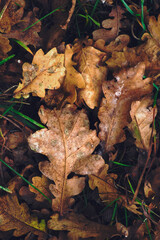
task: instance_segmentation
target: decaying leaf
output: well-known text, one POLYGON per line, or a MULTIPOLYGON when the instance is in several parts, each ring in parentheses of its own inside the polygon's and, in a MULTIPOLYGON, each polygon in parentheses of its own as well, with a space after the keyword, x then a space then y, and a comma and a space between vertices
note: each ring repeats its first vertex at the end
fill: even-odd
POLYGON ((31 232, 42 237, 44 237, 46 233, 46 225, 44 220, 41 220, 40 224, 38 221, 38 218, 29 214, 29 209, 27 205, 25 203, 19 204, 17 197, 15 193, 11 194, 9 194, 0 198, 0 229, 1 231, 5 231, 14 230, 13 232, 13 236, 18 237, 25 234, 29 232, 31 232))
POLYGON ((65 90, 69 95, 68 99, 67 97, 68 102, 73 103, 77 100, 77 94, 76 87, 79 88, 85 88, 85 82, 82 76, 74 67, 74 66, 78 64, 72 60, 73 52, 72 48, 68 45, 67 44, 65 51, 65 60, 66 74, 64 82, 64 88, 65 90))
POLYGON ((94 31, 92 34, 93 34, 93 38, 95 41, 99 39, 103 39, 105 42, 109 42, 113 40, 117 37, 119 32, 123 25, 121 21, 123 18, 124 20, 124 14, 123 16, 124 11, 120 6, 116 6, 118 7, 112 9, 111 14, 110 12, 109 17, 112 19, 107 19, 102 22, 103 29, 99 29, 94 31))
POLYGON ((33 59, 32 64, 26 63, 23 64, 23 76, 22 83, 20 83, 18 87, 14 92, 15 96, 13 97, 18 98, 22 95, 24 97, 28 97, 29 93, 33 93, 38 96, 43 98, 45 95, 45 89, 58 89, 61 85, 63 81, 65 75, 64 58, 64 54, 58 54, 56 48, 52 48, 48 53, 44 55, 44 53, 41 49, 37 51, 33 59))
POLYGON ((93 237, 97 240, 104 240, 104 239, 112 237, 112 235, 117 234, 117 231, 115 226, 107 226, 93 222, 88 220, 82 215, 75 214, 74 212, 71 213, 66 215, 65 218, 63 218, 59 219, 59 215, 58 214, 54 214, 48 222, 48 227, 49 229, 58 230, 62 230, 69 231, 68 236, 69 239, 72 240, 76 240, 86 238, 93 238, 93 237))
POLYGON ((130 119, 129 113, 130 111, 132 101, 138 100, 145 95, 151 93, 153 88, 151 83, 151 79, 147 78, 143 80, 143 77, 145 69, 145 63, 139 63, 133 68, 126 69, 122 69, 119 73, 115 75, 116 83, 114 80, 110 81, 105 81, 102 87, 105 97, 102 101, 101 106, 99 110, 98 116, 100 120, 99 128, 100 128, 99 138, 103 141, 105 145, 106 151, 111 151, 114 149, 113 145, 121 142, 125 140, 125 135, 123 129, 126 126, 128 126, 130 119))
POLYGON ((7 53, 12 49, 11 45, 9 44, 9 40, 6 38, 2 36, 0 36, 0 58, 1 60, 6 57, 7 57, 7 53))
POLYGON ((1 15, 0 28, 0 32, 2 33, 6 33, 10 32, 12 26, 19 22, 20 21, 22 17, 24 12, 25 2, 24 0, 10 0, 12 1, 7 1, 4 7, 5 10, 4 11, 2 17, 1 15), (20 7, 17 6, 19 5, 20 7))
MULTIPOLYGON (((32 178, 33 185, 39 189, 43 194, 49 198, 51 198, 51 194, 49 190, 49 182, 48 178, 46 178, 43 174, 42 177, 40 177, 36 176, 32 178)), ((29 185, 29 187, 30 191, 35 193, 36 195, 35 199, 40 202, 43 202, 46 198, 35 189, 29 185)))
POLYGON ((147 151, 148 151, 150 146, 151 140, 151 136, 153 137, 156 133, 155 129, 153 130, 153 134, 152 132, 152 128, 151 124, 153 123, 153 116, 155 117, 157 112, 155 108, 154 110, 152 106, 153 104, 153 100, 148 96, 149 97, 144 97, 142 100, 133 102, 131 105, 131 109, 130 113, 132 120, 132 121, 128 126, 131 131, 133 136, 136 140, 135 143, 138 148, 144 149, 147 151), (153 115, 153 111, 155 111, 155 114, 153 115))
POLYGON ((114 183, 117 177, 117 175, 112 173, 111 174, 107 174, 107 173, 109 166, 106 164, 101 170, 99 174, 97 175, 89 175, 89 185, 92 190, 93 190, 97 187, 98 189, 100 198, 104 201, 108 203, 112 202, 113 201, 118 198, 118 193, 114 183))
POLYGON ((86 46, 88 47, 82 48, 80 56, 78 61, 79 67, 78 69, 82 75, 86 85, 84 89, 80 90, 78 96, 79 100, 77 101, 82 101, 82 98, 88 106, 92 109, 98 106, 99 103, 101 98, 102 90, 102 82, 106 79, 107 73, 107 68, 102 61, 102 60, 105 55, 106 54, 98 50, 91 46, 86 46))
POLYGON ((54 110, 45 109, 42 105, 39 111, 39 115, 42 122, 47 125, 48 128, 40 130, 30 136, 28 139, 29 144, 32 149, 47 156, 50 161, 40 162, 39 167, 40 171, 46 176, 55 183, 50 185, 50 189, 55 198, 52 201, 52 207, 54 211, 58 211, 62 215, 67 212, 74 201, 71 197, 80 193, 83 189, 85 185, 85 178, 83 177, 74 176, 68 179, 68 175, 72 172, 77 173, 82 175, 91 174, 97 174, 104 164, 104 161, 101 156, 97 156, 91 155, 95 148, 99 144, 99 140, 96 134, 96 130, 89 130, 89 121, 87 116, 84 110, 78 111, 75 106, 68 105, 61 110, 54 110))
MULTIPOLYGON (((14 38, 19 40, 25 44, 25 45, 29 45, 30 44, 36 47, 40 46, 41 42, 41 38, 39 37, 38 32, 40 32, 41 28, 41 22, 37 22, 38 21, 38 20, 35 16, 34 12, 31 11, 15 26, 12 26, 11 30, 7 33, 2 35, 4 35, 7 38, 14 38), (25 29, 34 23, 35 23, 36 21, 37 23, 30 28, 26 30, 25 29), (24 30, 26 31, 23 31, 24 30)), ((34 11, 34 9, 32 10, 34 11)))
POLYGON ((157 21, 155 16, 150 16, 149 21, 148 28, 151 35, 156 41, 160 47, 160 15, 158 15, 158 17, 157 21))

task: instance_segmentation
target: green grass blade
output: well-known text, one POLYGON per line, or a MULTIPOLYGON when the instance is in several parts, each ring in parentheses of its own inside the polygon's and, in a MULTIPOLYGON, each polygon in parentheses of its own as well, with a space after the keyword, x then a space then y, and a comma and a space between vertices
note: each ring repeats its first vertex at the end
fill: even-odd
POLYGON ((91 13, 90 15, 92 18, 94 14, 98 5, 100 1, 101 0, 96 0, 96 1, 93 8, 91 13))
POLYGON ((131 15, 136 16, 136 15, 127 4, 124 0, 121 0, 121 1, 124 5, 128 11, 128 13, 129 11, 131 15))
POLYGON ((33 56, 33 53, 28 46, 27 46, 22 42, 21 41, 16 39, 11 39, 14 41, 22 47, 28 52, 32 54, 33 56))
POLYGON ((78 14, 78 16, 80 16, 86 19, 86 20, 89 19, 96 25, 99 27, 100 27, 100 23, 95 20, 89 15, 87 14, 86 16, 82 14, 78 14))
POLYGON ((12 192, 11 190, 0 185, 0 190, 1 188, 4 192, 5 191, 9 193, 13 193, 12 192))
POLYGON ((45 128, 45 126, 44 126, 31 118, 24 114, 12 108, 11 107, 10 111, 17 114, 18 115, 22 117, 30 122, 35 125, 41 128, 45 128))
POLYGON ((33 188, 36 190, 42 195, 51 203, 51 199, 50 199, 43 193, 37 188, 26 179, 20 174, 10 166, 1 159, 0 160, 0 161, 10 169, 17 175, 21 178, 28 184, 33 188))
POLYGON ((53 13, 59 10, 61 7, 59 7, 57 8, 44 16, 31 25, 21 31, 23 32, 27 30, 36 24, 41 21, 45 18, 52 14, 53 13))
POLYGON ((1 61, 0 62, 0 67, 2 65, 14 57, 15 57, 15 54, 13 54, 9 56, 1 61))
MULTIPOLYGON (((128 167, 132 167, 132 165, 129 165, 117 162, 113 161, 113 163, 118 165, 128 167)), ((111 160, 111 162, 112 162, 112 161, 111 160)))
POLYGON ((141 0, 141 21, 144 32, 146 30, 146 26, 144 22, 144 0, 141 0))
POLYGON ((117 201, 115 204, 115 205, 112 216, 111 222, 113 222, 115 218, 116 213, 118 205, 117 201))

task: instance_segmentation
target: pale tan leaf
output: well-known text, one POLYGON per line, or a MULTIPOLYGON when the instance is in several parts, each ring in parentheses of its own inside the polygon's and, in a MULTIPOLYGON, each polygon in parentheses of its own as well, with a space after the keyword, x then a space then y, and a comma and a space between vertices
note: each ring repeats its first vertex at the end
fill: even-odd
POLYGON ((38 165, 40 170, 45 176, 54 181, 55 184, 50 184, 50 189, 55 198, 52 201, 52 206, 54 211, 59 211, 61 215, 65 213, 74 202, 72 196, 79 194, 83 189, 85 185, 85 178, 75 176, 68 179, 68 175, 72 172, 80 174, 84 174, 97 173, 101 169, 104 164, 104 160, 100 156, 96 157, 92 156, 91 155, 95 148, 99 143, 99 139, 97 138, 95 130, 89 130, 89 121, 87 116, 84 110, 78 111, 75 106, 68 105, 61 110, 52 109, 54 110, 45 109, 42 105, 39 111, 39 115, 43 123, 47 125, 48 129, 43 129, 38 131, 30 136, 28 140, 30 147, 34 150, 47 156, 49 161, 42 162, 38 165))
POLYGON ((129 124, 130 118, 129 114, 132 102, 139 99, 145 95, 151 93, 153 88, 150 78, 143 79, 145 68, 145 63, 139 63, 133 68, 126 69, 122 69, 119 73, 115 75, 117 82, 114 80, 104 82, 102 87, 105 97, 102 101, 99 111, 98 116, 100 120, 100 124, 99 126, 100 130, 99 137, 103 141, 105 145, 106 151, 110 151, 114 150, 114 145, 121 142, 125 140, 125 136, 123 128, 129 124))

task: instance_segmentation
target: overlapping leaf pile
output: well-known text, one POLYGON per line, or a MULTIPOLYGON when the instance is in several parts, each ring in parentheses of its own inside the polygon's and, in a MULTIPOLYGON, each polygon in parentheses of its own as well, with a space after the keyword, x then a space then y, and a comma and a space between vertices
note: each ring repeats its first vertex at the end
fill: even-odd
MULTIPOLYGON (((157 75, 160 65, 159 57, 160 45, 159 35, 160 27, 160 14, 158 18, 148 16, 148 27, 150 34, 145 32, 142 37, 143 43, 138 47, 128 48, 129 36, 120 34, 117 38, 119 28, 114 27, 118 17, 114 8, 110 15, 116 18, 102 24, 104 28, 109 28, 113 25, 109 35, 104 39, 99 39, 98 31, 93 33, 95 41, 88 39, 74 41, 73 45, 66 45, 64 51, 59 53, 55 47, 45 54, 41 48, 35 54, 31 64, 23 63, 23 78, 14 92, 14 98, 24 97, 28 98, 30 94, 44 99, 51 94, 52 101, 55 97, 54 106, 47 108, 42 105, 39 110, 39 117, 45 128, 37 131, 28 137, 28 142, 31 149, 46 156, 48 160, 39 162, 39 167, 42 177, 34 176, 32 181, 48 198, 52 198, 52 215, 47 223, 47 229, 68 231, 67 239, 92 238, 103 240, 110 237, 120 231, 114 226, 106 226, 89 221, 83 216, 70 211, 75 201, 74 197, 82 192, 88 179, 89 188, 93 190, 97 187, 100 199, 110 204, 117 199, 118 204, 123 206, 135 214, 141 214, 138 203, 129 201, 126 197, 118 191, 114 184, 118 176, 112 173, 108 173, 109 165, 107 165, 102 157, 94 152, 99 143, 103 146, 105 153, 112 155, 116 148, 116 144, 124 142, 126 138, 124 128, 128 127, 134 138, 136 147, 149 152, 150 144, 156 133, 153 123, 157 110, 153 105, 153 82, 157 75), (90 123, 85 108, 93 111, 96 107, 99 120, 96 124, 98 131, 90 129, 90 123), (112 72, 112 80, 107 79, 108 72, 112 72), (61 97, 57 99, 57 92, 61 97), (105 41, 110 42, 107 46, 105 41)), ((13 236, 18 236, 31 232, 46 239, 46 225, 43 220, 40 224, 35 217, 29 214, 27 205, 19 203, 15 193, 0 199, 1 203, 0 212, 0 231, 14 230, 13 236), (13 210, 12 200, 16 203, 13 210), (14 217, 14 224, 10 223, 14 217)), ((18 23, 20 29, 26 27, 27 22, 31 15, 30 13, 21 21, 23 14, 23 1, 21 1, 21 8, 8 17, 4 18, 0 25, 0 31, 5 33, 0 37, 4 42, 4 38, 18 36, 13 26, 18 23)), ((44 199, 42 195, 30 187, 30 192, 34 193, 36 202, 43 203, 44 199)), ((25 39, 27 44, 34 44, 37 40, 37 27, 35 35, 25 39)), ((10 50, 10 45, 3 46, 2 57, 10 50)), ((121 20, 123 11, 119 8, 120 16, 121 20)), ((20 39, 23 37, 18 35, 20 39)))

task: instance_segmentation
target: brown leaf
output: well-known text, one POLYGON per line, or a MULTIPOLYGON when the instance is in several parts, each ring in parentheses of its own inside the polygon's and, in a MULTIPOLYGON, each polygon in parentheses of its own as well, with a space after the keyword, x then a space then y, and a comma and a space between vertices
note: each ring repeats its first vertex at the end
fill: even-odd
POLYGON ((155 16, 150 16, 149 21, 148 28, 151 35, 156 41, 160 47, 160 15, 159 13, 157 21, 155 16))
POLYGON ((126 126, 128 126, 130 118, 129 113, 131 106, 132 101, 139 100, 143 96, 152 92, 153 87, 152 87, 150 78, 143 79, 145 68, 145 63, 141 63, 132 68, 127 69, 129 70, 122 69, 115 77, 117 81, 116 83, 114 80, 104 82, 102 87, 105 97, 102 101, 101 106, 99 110, 98 116, 100 120, 100 126, 99 124, 100 131, 99 136, 102 141, 104 141, 105 145, 106 151, 110 151, 114 150, 113 145, 121 142, 125 140, 125 135, 123 129, 126 126))
POLYGON ((153 109, 151 106, 153 105, 153 101, 150 96, 146 97, 145 97, 139 101, 136 101, 132 102, 131 107, 130 116, 131 114, 132 121, 128 126, 131 131, 133 136, 136 140, 135 143, 138 148, 145 149, 147 152, 149 149, 151 140, 151 136, 154 136, 156 133, 155 129, 154 129, 152 134, 152 128, 151 124, 153 123, 153 111, 155 110, 155 117, 156 115, 156 109, 153 109))
POLYGON ((45 109, 42 105, 39 111, 39 115, 42 122, 47 125, 48 129, 42 129, 31 135, 28 139, 30 147, 37 152, 44 154, 48 157, 49 161, 42 162, 38 165, 40 170, 45 176, 54 181, 55 184, 50 184, 50 189, 52 193, 55 197, 52 201, 52 206, 54 211, 59 211, 61 215, 67 211, 74 201, 71 197, 80 193, 83 189, 85 185, 85 178, 75 176, 68 179, 68 175, 72 172, 78 172, 78 174, 87 174, 92 172, 97 173, 104 164, 104 160, 100 156, 96 157, 91 155, 95 148, 99 144, 99 140, 96 135, 96 131, 89 130, 89 121, 86 114, 84 110, 78 111, 75 106, 68 105, 61 110, 54 110, 45 109))
POLYGON ((112 202, 113 201, 118 198, 118 193, 114 183, 116 178, 117 178, 117 175, 112 173, 111 174, 107 174, 107 173, 109 166, 106 164, 97 175, 89 175, 89 185, 92 190, 94 190, 97 186, 99 193, 99 195, 102 200, 108 203, 112 202))
POLYGON ((72 240, 76 240, 86 238, 90 238, 90 239, 94 237, 97 240, 102 240, 107 238, 111 238, 112 236, 113 235, 117 233, 116 227, 114 226, 107 226, 99 224, 98 223, 87 220, 83 215, 78 215, 73 212, 71 213, 66 215, 65 218, 63 218, 59 219, 59 215, 57 214, 55 214, 51 216, 51 220, 48 221, 48 227, 49 229, 58 230, 69 231, 68 236, 69 239, 72 240))
MULTIPOLYGON (((27 14, 19 23, 12 27, 9 33, 4 34, 5 37, 9 38, 13 38, 17 39, 21 41, 26 45, 32 44, 34 47, 40 46, 41 42, 41 38, 39 37, 38 32, 40 32, 41 28, 41 21, 37 22, 39 20, 35 17, 35 13, 31 11, 27 13, 27 14), (37 23, 30 28, 24 31, 23 30, 25 29, 34 23, 35 23, 36 21, 37 23)), ((32 10, 34 11, 34 9, 32 10)))
POLYGON ((70 103, 74 103, 77 99, 77 94, 76 87, 79 88, 84 88, 85 86, 85 82, 82 76, 74 67, 74 66, 78 64, 72 60, 73 52, 72 48, 68 45, 67 44, 65 51, 65 60, 66 74, 64 82, 64 88, 66 92, 70 95, 67 99, 70 103))
POLYGON ((24 0, 10 0, 12 1, 8 1, 4 7, 5 9, 2 15, 0 23, 0 32, 5 33, 9 33, 11 30, 12 26, 19 22, 20 21, 22 17, 24 12, 25 2, 24 0), (20 8, 18 6, 19 4, 20 8))
MULTIPOLYGON (((37 188, 44 194, 49 198, 51 198, 51 194, 49 190, 49 183, 50 183, 48 179, 49 178, 46 178, 43 174, 42 177, 40 177, 36 176, 32 178, 33 185, 37 188)), ((38 201, 43 202, 46 198, 35 189, 29 185, 29 187, 30 191, 35 193, 36 195, 35 199, 38 201)))
POLYGON ((78 98, 78 102, 81 102, 83 99, 87 105, 92 109, 98 106, 101 97, 102 91, 102 82, 106 79, 107 73, 107 67, 102 63, 102 59, 105 55, 106 54, 98 50, 91 46, 86 46, 88 47, 83 48, 80 55, 78 62, 79 66, 78 70, 80 71, 85 82, 85 88, 79 91, 78 98))
POLYGON ((48 53, 44 55, 44 53, 41 49, 37 51, 33 59, 32 64, 26 63, 23 64, 23 75, 24 79, 22 81, 14 92, 15 96, 13 97, 18 98, 22 95, 24 97, 29 97, 29 93, 33 93, 42 98, 45 96, 45 89, 58 89, 62 83, 65 75, 65 67, 63 66, 64 62, 64 54, 58 54, 56 48, 52 48, 48 53))
POLYGON ((0 198, 0 220, 1 224, 0 225, 0 229, 1 231, 5 231, 14 230, 13 235, 13 236, 18 237, 23 235, 29 232, 31 232, 37 235, 41 236, 45 236, 46 228, 44 220, 42 220, 39 224, 38 219, 38 218, 29 214, 29 209, 27 205, 25 203, 19 204, 17 197, 15 194, 9 194, 0 198))
POLYGON ((12 49, 11 45, 9 44, 9 40, 6 38, 2 36, 0 36, 0 59, 5 59, 3 58, 7 57, 7 53, 12 49))
POLYGON ((105 42, 109 42, 113 40, 117 37, 119 32, 123 25, 121 21, 124 17, 123 15, 124 11, 120 6, 116 6, 118 7, 112 9, 111 14, 110 12, 109 17, 111 17, 111 19, 107 19, 102 22, 103 29, 99 29, 94 31, 92 34, 93 34, 93 38, 95 41, 99 39, 103 39, 105 42))

